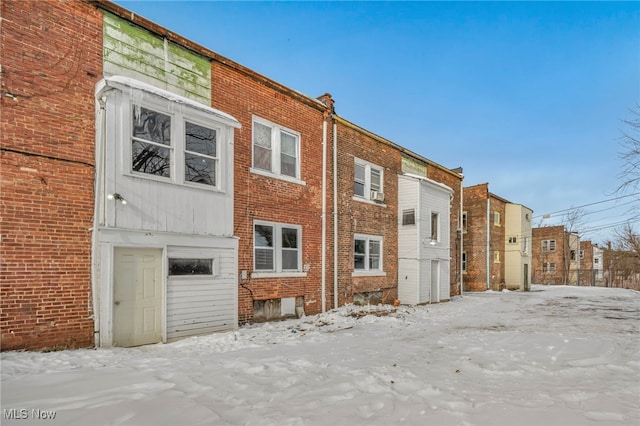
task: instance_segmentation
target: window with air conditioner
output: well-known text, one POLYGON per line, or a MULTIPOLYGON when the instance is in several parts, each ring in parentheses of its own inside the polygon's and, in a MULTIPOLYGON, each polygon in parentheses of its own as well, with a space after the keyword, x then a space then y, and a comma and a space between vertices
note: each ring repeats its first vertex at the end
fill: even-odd
POLYGON ((377 203, 383 203, 385 198, 383 186, 383 168, 356 158, 354 161, 354 199, 361 200, 365 200, 377 203))

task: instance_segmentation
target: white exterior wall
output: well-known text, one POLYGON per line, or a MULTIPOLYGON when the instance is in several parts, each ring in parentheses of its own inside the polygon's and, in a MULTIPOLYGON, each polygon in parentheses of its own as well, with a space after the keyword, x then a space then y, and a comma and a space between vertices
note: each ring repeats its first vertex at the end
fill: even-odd
POLYGON ((113 77, 104 80, 97 88, 98 100, 96 158, 96 193, 93 244, 93 278, 96 333, 96 346, 112 346, 114 341, 114 305, 115 249, 120 247, 135 248, 153 248, 162 250, 162 342, 182 337, 219 331, 237 329, 237 277, 238 241, 233 235, 233 130, 240 125, 233 117, 196 102, 127 78, 113 77), (177 152, 172 157, 172 175, 170 179, 130 172, 132 108, 137 105, 149 106, 169 115, 175 114, 176 120, 185 119, 216 129, 217 168, 216 187, 193 184, 176 175, 177 152), (169 276, 169 258, 213 258, 213 275, 169 276), (126 205, 109 197, 119 193, 126 201, 126 205))
POLYGON ((399 175, 399 193, 398 204, 399 208, 398 241, 399 264, 398 269, 398 296, 401 303, 417 304, 450 299, 450 279, 449 275, 450 255, 449 237, 450 233, 450 202, 452 190, 444 185, 423 177, 408 175, 399 175), (434 211, 439 214, 439 239, 431 245, 431 215, 434 211), (432 276, 432 261, 438 261, 439 273, 439 285, 436 294, 432 294, 431 280, 432 276), (402 225, 402 210, 415 208, 416 225, 402 225))

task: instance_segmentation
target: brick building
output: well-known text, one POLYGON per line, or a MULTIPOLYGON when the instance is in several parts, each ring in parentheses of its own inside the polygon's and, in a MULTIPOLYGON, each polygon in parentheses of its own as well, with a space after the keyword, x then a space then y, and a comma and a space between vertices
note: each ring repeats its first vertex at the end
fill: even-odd
POLYGON ((336 116, 330 94, 311 99, 107 1, 7 1, 3 1, 1 127, 2 157, 0 297, 2 349, 136 345, 237 328, 238 323, 315 313, 352 301, 391 302, 397 297, 398 174, 415 172, 452 189, 449 241, 451 295, 460 294, 461 242, 459 238, 462 176, 336 116), (129 284, 151 294, 145 301, 128 292, 129 284))
POLYGON ((580 242, 578 234, 567 231, 563 225, 533 228, 532 233, 533 237, 532 252, 532 258, 533 270, 532 279, 534 283, 543 284, 577 284, 579 265, 579 252, 580 242))
POLYGON ((465 291, 481 291, 491 289, 500 289, 504 286, 505 280, 504 256, 505 252, 505 228, 504 224, 505 212, 505 207, 508 201, 489 192, 488 182, 464 188, 463 217, 463 234, 464 260, 465 264, 463 282, 465 291))
POLYGON ((50 2, 2 1, 1 6, 2 28, 0 36, 2 59, 0 109, 1 171, 0 215, 1 239, 0 284, 2 349, 88 346, 93 344, 93 330, 91 284, 91 245, 94 191, 93 186, 95 169, 94 146, 95 137, 94 96, 95 85, 102 75, 102 13, 85 2, 50 2))

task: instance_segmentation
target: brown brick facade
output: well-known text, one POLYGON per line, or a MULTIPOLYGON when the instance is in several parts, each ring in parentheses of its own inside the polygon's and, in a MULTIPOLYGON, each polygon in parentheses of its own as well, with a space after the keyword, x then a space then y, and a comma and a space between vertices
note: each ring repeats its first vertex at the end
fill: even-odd
POLYGON ((539 284, 568 284, 570 276, 569 271, 570 265, 569 258, 570 254, 569 239, 569 233, 565 229, 563 225, 555 226, 533 228, 532 233, 533 237, 532 246, 532 282, 539 284), (551 249, 546 241, 555 241, 555 248, 551 249), (542 249, 544 244, 547 249, 542 249))
MULTIPOLYGON (((238 309, 240 323, 254 321, 254 302, 282 298, 302 299, 305 313, 314 314, 334 307, 334 251, 333 244, 334 216, 338 221, 338 305, 354 301, 354 295, 379 294, 383 303, 392 303, 397 297, 398 252, 398 173, 402 173, 402 155, 408 151, 334 115, 329 95, 320 100, 309 98, 129 12, 113 3, 99 0, 33 1, 6 0, 2 2, 1 159, 0 227, 2 259, 0 263, 2 350, 56 347, 86 347, 94 344, 91 262, 94 193, 96 116, 95 85, 103 77, 102 8, 211 60, 211 106, 234 116, 243 126, 234 133, 234 235, 239 239, 238 272, 240 278, 238 309), (306 276, 254 277, 254 221, 260 221, 301 226, 302 262, 306 276), (252 172, 253 117, 266 120, 296 132, 300 137, 300 182, 252 172), (355 157, 383 168, 384 204, 354 200, 354 162, 355 157), (354 234, 381 236, 383 273, 376 276, 354 276, 354 234), (337 139, 337 212, 333 200, 333 142, 337 139), (325 256, 325 304, 322 299, 322 257, 325 256), (322 221, 326 224, 326 238, 323 252, 322 221), (323 172, 323 150, 326 150, 326 168, 323 172), (323 175, 326 179, 326 195, 323 199, 323 175), (334 140, 334 122, 338 129, 334 140)), ((418 160, 426 164, 427 177, 455 190, 451 206, 451 295, 459 294, 459 241, 458 237, 461 176, 426 160, 418 160)))
POLYGON ((84 347, 93 345, 93 329, 91 291, 91 232, 93 212, 94 146, 94 85, 102 76, 102 14, 93 7, 83 2, 6 1, 1 2, 2 30, 1 41, 2 63, 0 135, 2 140, 0 214, 2 263, 0 261, 2 350, 23 348, 34 349, 49 347, 84 347))
MULTIPOLYGON (((319 102, 303 102, 290 96, 286 91, 279 91, 262 83, 251 73, 245 73, 215 61, 212 64, 212 106, 230 114, 240 121, 242 128, 236 131, 234 153, 234 180, 235 192, 234 235, 239 238, 239 271, 246 271, 247 279, 241 281, 239 291, 239 319, 241 323, 253 320, 253 301, 295 297, 303 297, 306 314, 320 313, 322 307, 321 290, 323 137, 324 105, 319 102), (255 220, 298 225, 302 225, 302 263, 308 266, 307 276, 292 278, 251 278, 254 268, 253 224, 255 220), (254 116, 267 120, 300 133, 301 177, 304 184, 294 183, 252 172, 252 120, 254 116)), ((331 150, 327 148, 327 209, 331 207, 331 150)), ((327 147, 332 141, 331 125, 327 122, 326 135, 327 147)), ((331 300, 331 274, 327 276, 327 301, 331 300)), ((332 257, 327 247, 327 270, 332 271, 332 257)), ((327 215, 327 237, 332 227, 331 216, 327 215)))
POLYGON ((382 143, 346 121, 338 120, 337 126, 338 146, 338 243, 339 305, 353 302, 354 295, 381 292, 382 303, 392 303, 397 297, 397 257, 398 253, 397 238, 397 175, 401 167, 401 156, 398 150, 382 143), (385 276, 359 277, 354 275, 354 234, 362 234, 380 236, 383 240, 383 269, 385 276), (384 204, 377 204, 354 200, 354 173, 355 157, 383 168, 383 190, 385 195, 384 204))
POLYGON ((466 271, 463 278, 465 291, 483 291, 487 289, 500 289, 504 287, 505 273, 505 208, 507 201, 489 192, 488 183, 463 188, 464 190, 464 210, 466 214, 466 230, 463 234, 465 251, 467 260, 466 271), (490 269, 487 275, 487 264, 490 269))

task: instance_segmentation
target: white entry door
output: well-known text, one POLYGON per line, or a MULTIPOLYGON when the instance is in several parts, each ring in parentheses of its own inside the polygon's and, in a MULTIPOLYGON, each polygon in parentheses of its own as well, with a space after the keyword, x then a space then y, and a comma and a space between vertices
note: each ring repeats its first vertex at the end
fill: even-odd
POLYGON ((162 317, 163 306, 162 283, 162 251, 158 249, 148 249, 116 248, 114 268, 113 345, 127 347, 162 342, 162 317))
POLYGON ((430 302, 435 303, 439 302, 440 298, 439 292, 440 285, 439 261, 435 260, 431 260, 431 295, 430 302))

